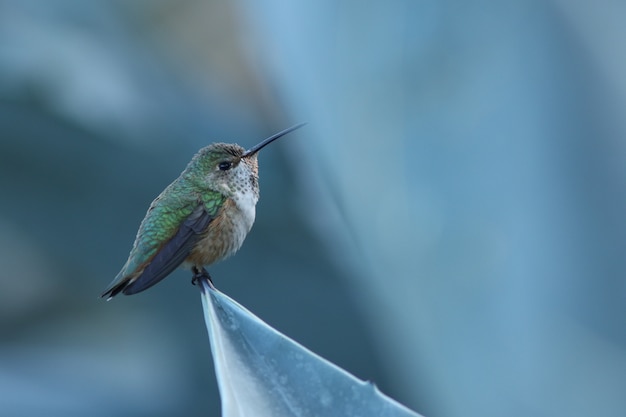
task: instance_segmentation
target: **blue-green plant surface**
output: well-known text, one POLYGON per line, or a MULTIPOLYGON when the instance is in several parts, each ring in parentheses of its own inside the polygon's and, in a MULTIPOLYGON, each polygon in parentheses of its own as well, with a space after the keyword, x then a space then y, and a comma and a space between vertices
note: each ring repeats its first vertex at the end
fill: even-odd
POLYGON ((372 382, 361 381, 337 366, 317 355, 271 327, 235 301, 212 287, 206 282, 202 282, 202 302, 214 360, 222 404, 222 417, 307 417, 317 416, 334 417, 418 417, 420 416, 380 392, 372 382))

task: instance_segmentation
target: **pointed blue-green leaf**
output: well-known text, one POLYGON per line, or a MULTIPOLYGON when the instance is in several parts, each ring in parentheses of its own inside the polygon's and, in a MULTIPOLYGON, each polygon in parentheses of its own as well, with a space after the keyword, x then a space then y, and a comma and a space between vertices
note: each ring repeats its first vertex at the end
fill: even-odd
POLYGON ((310 351, 272 328, 235 301, 203 282, 202 299, 221 398, 223 417, 311 417, 315 416, 334 417, 418 417, 420 416, 380 392, 374 384, 361 381, 340 368, 310 351))

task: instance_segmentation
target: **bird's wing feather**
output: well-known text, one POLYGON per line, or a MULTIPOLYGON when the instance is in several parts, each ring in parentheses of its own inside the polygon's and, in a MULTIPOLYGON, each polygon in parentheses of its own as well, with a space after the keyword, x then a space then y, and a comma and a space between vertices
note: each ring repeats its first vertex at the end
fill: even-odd
POLYGON ((208 225, 217 215, 223 198, 220 194, 190 195, 181 192, 177 189, 167 191, 177 185, 176 181, 167 188, 162 194, 153 201, 144 219, 141 224, 128 259, 122 269, 101 296, 110 299, 121 292, 128 294, 136 293, 149 287, 161 280, 183 262, 186 256, 192 248, 208 225))
POLYGON ((210 223, 217 215, 225 197, 218 192, 207 192, 202 194, 190 193, 181 185, 181 181, 177 180, 168 186, 151 204, 140 226, 127 262, 101 296, 109 299, 120 293, 131 294, 144 290, 161 280, 183 262, 210 223))
POLYGON ((214 218, 206 209, 205 205, 200 203, 181 225, 175 235, 165 244, 158 251, 151 260, 140 275, 134 280, 124 287, 122 292, 128 295, 137 293, 146 289, 154 285, 163 279, 179 266, 187 257, 206 229, 209 224, 214 218))

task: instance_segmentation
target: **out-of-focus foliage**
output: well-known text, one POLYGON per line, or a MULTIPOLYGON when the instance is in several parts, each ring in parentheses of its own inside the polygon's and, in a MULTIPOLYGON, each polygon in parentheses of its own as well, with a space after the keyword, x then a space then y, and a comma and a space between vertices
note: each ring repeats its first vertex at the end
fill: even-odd
POLYGON ((380 392, 374 384, 360 381, 340 368, 315 354, 277 331, 230 298, 211 287, 206 281, 202 281, 202 301, 207 328, 209 335, 221 399, 223 417, 313 417, 317 416, 334 417, 420 417, 416 414, 402 406, 380 392))

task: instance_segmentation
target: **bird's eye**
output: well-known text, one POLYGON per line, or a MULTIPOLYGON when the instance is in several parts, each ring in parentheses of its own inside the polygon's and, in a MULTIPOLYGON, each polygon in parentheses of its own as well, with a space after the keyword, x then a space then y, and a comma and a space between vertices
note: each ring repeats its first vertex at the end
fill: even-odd
POLYGON ((232 167, 232 163, 228 161, 220 162, 218 166, 220 170, 224 171, 228 170, 232 167))

